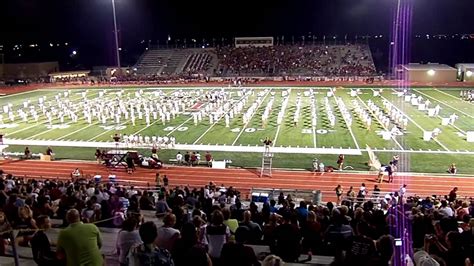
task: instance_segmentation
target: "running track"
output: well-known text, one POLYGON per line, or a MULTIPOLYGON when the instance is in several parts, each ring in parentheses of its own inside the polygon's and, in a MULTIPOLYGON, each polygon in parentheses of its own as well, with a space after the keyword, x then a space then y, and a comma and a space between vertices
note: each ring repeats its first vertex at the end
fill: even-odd
MULTIPOLYGON (((294 171, 274 170, 271 178, 269 177, 259 178, 259 169, 212 169, 204 167, 183 167, 171 166, 158 170, 162 174, 166 174, 170 181, 170 186, 187 185, 194 187, 200 187, 212 181, 218 185, 233 186, 241 190, 246 197, 252 188, 300 189, 309 190, 321 190, 323 194, 323 201, 335 201, 334 189, 337 184, 341 184, 346 192, 351 185, 357 191, 363 181, 370 191, 376 183, 375 175, 348 173, 334 173, 316 174, 306 171, 294 171)), ((127 184, 132 184, 138 187, 154 186, 156 170, 139 168, 132 174, 127 174, 124 169, 108 169, 104 166, 93 163, 63 161, 47 162, 32 160, 5 160, 0 162, 0 168, 6 172, 19 176, 26 176, 32 178, 50 178, 69 179, 71 171, 78 167, 83 171, 84 175, 91 175, 100 174, 106 181, 109 174, 115 174, 118 181, 127 184)), ((403 183, 407 184, 407 193, 426 196, 431 195, 447 195, 454 185, 459 187, 458 195, 469 197, 474 196, 474 177, 434 176, 395 176, 395 183, 384 183, 379 185, 382 191, 397 191, 403 183)))

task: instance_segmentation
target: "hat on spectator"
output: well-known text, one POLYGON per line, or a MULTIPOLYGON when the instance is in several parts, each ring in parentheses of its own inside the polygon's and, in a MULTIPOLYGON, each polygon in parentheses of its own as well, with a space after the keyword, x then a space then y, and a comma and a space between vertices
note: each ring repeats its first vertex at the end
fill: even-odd
POLYGON ((440 264, 425 251, 419 251, 414 254, 414 262, 416 266, 439 266, 440 264))

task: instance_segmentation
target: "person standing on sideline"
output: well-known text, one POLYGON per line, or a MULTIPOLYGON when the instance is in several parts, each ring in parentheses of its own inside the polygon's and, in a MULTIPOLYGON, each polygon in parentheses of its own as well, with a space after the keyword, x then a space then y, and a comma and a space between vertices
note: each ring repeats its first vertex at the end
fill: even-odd
POLYGON ((343 169, 344 161, 345 157, 344 159, 344 154, 340 154, 338 158, 337 163, 339 170, 340 171, 344 170, 343 169))
POLYGON ((57 255, 58 259, 67 261, 67 266, 83 265, 96 266, 103 266, 103 258, 100 249, 102 245, 102 241, 100 232, 96 225, 92 224, 85 224, 80 221, 79 211, 76 209, 70 209, 66 214, 66 218, 69 224, 69 226, 59 232, 57 247, 57 255))
POLYGON ((31 153, 28 146, 25 148, 24 154, 24 158, 27 159, 31 159, 31 153))
POLYGON ((95 157, 98 164, 101 164, 102 154, 102 153, 99 148, 97 148, 95 153, 95 157))
POLYGON ((205 157, 208 167, 211 167, 212 165, 212 159, 213 159, 211 154, 208 150, 205 155, 205 157))
POLYGON ((342 196, 343 192, 343 190, 340 184, 339 183, 335 189, 337 200, 336 199, 336 204, 339 206, 341 203, 342 196))
POLYGON ((183 161, 183 156, 179 151, 176 156, 176 160, 178 165, 181 165, 183 161))

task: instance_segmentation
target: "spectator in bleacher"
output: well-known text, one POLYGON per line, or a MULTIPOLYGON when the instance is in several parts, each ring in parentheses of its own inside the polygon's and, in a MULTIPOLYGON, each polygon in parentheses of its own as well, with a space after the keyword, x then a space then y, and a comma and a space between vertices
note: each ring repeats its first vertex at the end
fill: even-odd
POLYGON ((14 229, 20 229, 26 230, 30 229, 30 231, 20 231, 17 236, 16 241, 20 246, 28 246, 29 242, 34 234, 34 229, 38 229, 36 222, 33 218, 33 214, 31 210, 28 206, 23 206, 18 208, 18 218, 14 221, 13 225, 14 229))
POLYGON ((375 242, 376 252, 375 256, 368 258, 368 264, 371 265, 393 265, 392 262, 394 251, 394 239, 392 236, 388 235, 383 235, 375 242))
POLYGON ((343 250, 347 251, 350 247, 348 241, 352 238, 353 234, 352 228, 348 225, 344 224, 344 217, 340 213, 339 209, 333 209, 332 213, 331 222, 325 234, 324 239, 329 249, 331 254, 338 256, 343 250))
POLYGON ((300 242, 301 239, 300 230, 297 224, 292 219, 291 215, 286 214, 283 217, 282 225, 281 223, 274 231, 275 241, 275 245, 270 247, 273 253, 282 258, 286 262, 293 262, 297 261, 301 253, 301 249, 300 242))
POLYGON ((443 258, 447 266, 465 265, 465 261, 468 256, 468 254, 464 249, 462 242, 461 234, 456 231, 451 231, 446 234, 445 240, 445 244, 440 242, 437 238, 431 238, 426 242, 425 250, 429 250, 431 245, 434 245, 440 252, 440 257, 443 258))
POLYGON ((67 212, 66 216, 69 226, 59 232, 57 247, 57 255, 60 260, 66 260, 68 266, 78 265, 103 266, 103 258, 100 249, 102 245, 102 241, 100 232, 96 225, 92 224, 83 224, 80 220, 80 216, 77 209, 71 209, 67 212))
POLYGON ((228 226, 232 234, 235 234, 236 231, 239 226, 239 223, 237 219, 235 219, 231 218, 231 213, 229 208, 227 207, 226 207, 222 209, 222 213, 224 217, 224 221, 223 223, 228 226))
POLYGON ((183 225, 181 233, 181 238, 177 239, 171 252, 176 266, 185 266, 189 265, 198 266, 212 266, 212 263, 205 249, 198 241, 198 232, 196 228, 193 223, 187 223, 183 225))
POLYGON ((321 224, 317 221, 317 217, 314 211, 309 211, 306 221, 301 228, 303 240, 302 242, 303 250, 308 253, 315 254, 321 252, 322 246, 321 228, 321 224))
POLYGON ((283 260, 279 257, 275 255, 268 255, 267 258, 266 256, 262 262, 262 266, 280 266, 284 265, 284 264, 283 260))
POLYGON ((445 217, 452 217, 454 215, 454 211, 453 210, 449 205, 448 201, 444 200, 442 200, 441 203, 441 207, 439 209, 439 213, 445 217))
POLYGON ((5 254, 6 247, 8 243, 8 239, 11 237, 11 233, 8 231, 11 230, 11 226, 4 212, 2 211, 0 211, 0 232, 2 232, 4 233, 0 235, 0 256, 4 256, 5 254))
POLYGON ((176 240, 180 238, 180 231, 172 227, 174 227, 176 223, 176 217, 173 213, 169 213, 164 216, 163 221, 164 225, 162 227, 158 228, 158 235, 155 241, 155 244, 157 247, 169 250, 172 250, 173 246, 176 241, 176 240))
POLYGON ((367 261, 367 258, 373 257, 375 254, 375 247, 374 240, 367 236, 370 230, 369 225, 364 221, 362 221, 357 224, 356 234, 351 240, 350 248, 348 250, 346 255, 345 260, 347 264, 358 265, 366 265, 367 261))
POLYGON ((55 252, 53 252, 51 248, 51 244, 46 234, 47 230, 51 228, 51 222, 48 216, 42 215, 36 219, 39 230, 35 233, 31 240, 31 245, 33 256, 34 261, 36 262, 38 266, 49 266, 60 265, 59 261, 57 261, 56 257, 55 252))
POLYGON ((118 256, 119 254, 119 260, 120 266, 128 266, 128 255, 130 248, 134 246, 142 243, 138 230, 138 220, 133 217, 130 217, 125 220, 122 225, 122 230, 118 233, 116 245, 117 251, 118 256))
POLYGON ((248 228, 251 234, 247 240, 249 244, 259 244, 261 241, 262 234, 262 230, 259 224, 252 221, 252 216, 251 212, 249 210, 245 211, 244 210, 243 218, 242 222, 239 223, 239 227, 244 227, 248 228))
POLYGON ((218 262, 220 257, 221 251, 223 246, 228 240, 230 236, 230 232, 229 228, 225 225, 223 223, 224 218, 222 213, 219 209, 212 212, 210 224, 205 227, 203 231, 203 235, 202 240, 204 245, 208 246, 208 252, 213 262, 218 262))
POLYGON ((157 203, 156 204, 156 216, 161 217, 163 217, 166 213, 171 212, 171 209, 165 199, 165 195, 163 194, 159 194, 157 203))
POLYGON ((260 263, 257 258, 254 251, 251 247, 245 245, 252 237, 252 233, 250 229, 246 227, 242 226, 237 229, 235 236, 235 242, 229 242, 224 245, 221 252, 221 256, 220 261, 221 265, 230 266, 260 266, 260 263))
POLYGON ((141 239, 143 243, 138 245, 131 248, 128 256, 129 262, 129 266, 173 266, 174 264, 173 260, 169 251, 168 250, 157 247, 154 243, 157 236, 157 228, 154 222, 149 221, 142 224, 139 229, 139 234, 141 239))
POLYGON ((270 246, 274 246, 275 244, 275 233, 274 235, 275 230, 279 225, 278 221, 279 217, 279 215, 275 213, 272 213, 269 218, 268 222, 264 224, 263 233, 263 244, 270 246))
POLYGON ((139 200, 140 209, 143 210, 153 210, 155 209, 154 198, 151 192, 149 192, 145 190, 139 200))

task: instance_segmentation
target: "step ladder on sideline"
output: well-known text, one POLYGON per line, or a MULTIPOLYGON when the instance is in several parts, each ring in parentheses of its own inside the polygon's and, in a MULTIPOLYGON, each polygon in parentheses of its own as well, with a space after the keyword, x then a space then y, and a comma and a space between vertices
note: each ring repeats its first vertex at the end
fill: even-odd
POLYGON ((266 176, 271 177, 272 175, 272 165, 273 153, 270 152, 269 149, 264 151, 262 158, 262 165, 260 177, 262 177, 266 176))

